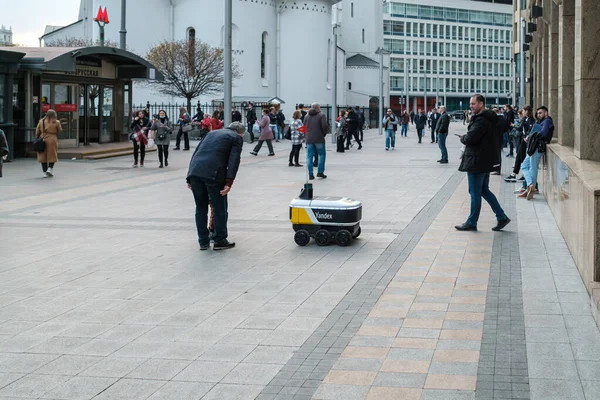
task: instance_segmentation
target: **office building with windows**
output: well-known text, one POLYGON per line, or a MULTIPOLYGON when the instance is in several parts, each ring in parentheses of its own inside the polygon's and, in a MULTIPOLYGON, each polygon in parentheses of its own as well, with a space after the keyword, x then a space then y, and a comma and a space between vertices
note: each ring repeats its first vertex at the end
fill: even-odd
POLYGON ((415 110, 424 106, 429 110, 436 105, 445 104, 449 110, 467 109, 470 96, 475 93, 482 93, 486 98, 488 104, 505 104, 513 102, 512 31, 512 2, 504 0, 475 1, 469 0, 431 0, 424 4, 418 0, 390 0, 384 6, 384 47, 391 52, 390 89, 391 106, 397 110, 405 108, 405 104, 409 104, 408 110, 415 110))
POLYGON ((12 46, 13 44, 12 38, 13 36, 12 28, 11 27, 7 28, 3 25, 1 26, 0 27, 0 46, 12 46))

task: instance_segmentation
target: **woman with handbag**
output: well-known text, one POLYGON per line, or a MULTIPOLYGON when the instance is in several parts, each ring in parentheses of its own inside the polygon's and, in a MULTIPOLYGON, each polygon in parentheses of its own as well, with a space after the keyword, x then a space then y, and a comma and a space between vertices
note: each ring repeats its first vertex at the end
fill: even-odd
POLYGON ((53 169, 55 164, 58 160, 58 134, 63 131, 60 123, 57 119, 57 115, 55 110, 49 109, 46 113, 45 117, 39 121, 36 130, 36 138, 43 140, 44 146, 44 150, 37 153, 37 159, 41 164, 44 176, 45 177, 54 177, 53 169))
POLYGON ((165 111, 161 109, 158 114, 158 119, 155 119, 152 125, 151 129, 156 131, 156 135, 155 142, 158 148, 158 155, 160 164, 158 168, 163 168, 163 157, 164 159, 164 166, 168 166, 168 148, 170 144, 171 136, 173 128, 171 123, 165 111))
POLYGON ((131 125, 132 133, 130 137, 133 143, 134 147, 134 161, 133 168, 138 168, 138 157, 140 162, 140 167, 144 166, 145 153, 145 149, 148 142, 147 134, 149 122, 145 115, 143 111, 139 111, 133 121, 131 125))
POLYGON ((180 111, 178 123, 179 125, 179 130, 176 139, 176 147, 172 150, 180 150, 181 135, 183 135, 184 141, 184 151, 189 151, 190 147, 188 133, 192 129, 191 118, 187 111, 185 107, 180 107, 180 111))
POLYGON ((263 109, 262 114, 262 118, 257 122, 261 129, 260 134, 259 140, 256 146, 250 154, 256 156, 257 156, 264 142, 266 141, 269 151, 269 156, 274 156, 275 154, 273 148, 272 141, 274 137, 273 131, 270 127, 269 109, 263 109))

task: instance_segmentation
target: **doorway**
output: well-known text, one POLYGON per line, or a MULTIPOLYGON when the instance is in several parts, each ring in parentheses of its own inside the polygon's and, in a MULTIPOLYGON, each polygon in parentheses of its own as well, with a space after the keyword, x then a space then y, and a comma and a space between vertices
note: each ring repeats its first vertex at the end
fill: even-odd
POLYGON ((78 92, 78 88, 76 84, 54 83, 44 83, 42 86, 41 111, 44 115, 50 108, 56 111, 58 121, 61 123, 62 131, 58 136, 62 147, 78 147, 79 123, 79 111, 76 102, 78 92))
POLYGON ((114 87, 109 85, 79 84, 79 111, 80 115, 79 124, 79 143, 86 145, 93 143, 109 143, 115 141, 115 128, 114 87))

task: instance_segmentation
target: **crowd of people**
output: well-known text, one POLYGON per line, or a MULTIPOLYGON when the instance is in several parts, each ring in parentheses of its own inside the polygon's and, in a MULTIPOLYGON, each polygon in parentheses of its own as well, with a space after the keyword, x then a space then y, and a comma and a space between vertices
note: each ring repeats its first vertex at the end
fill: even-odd
MULTIPOLYGON (((201 130, 200 140, 191 159, 187 179, 196 203, 196 219, 200 248, 205 251, 213 240, 215 251, 236 246, 227 240, 227 195, 231 189, 239 167, 244 136, 249 135, 247 140, 252 143, 258 138, 258 142, 250 154, 256 157, 266 141, 270 156, 274 156, 273 141, 289 140, 291 144, 288 166, 293 167, 304 167, 300 162, 301 149, 306 146, 306 163, 309 179, 326 178, 326 137, 332 130, 319 104, 313 103, 307 111, 299 104, 289 123, 279 107, 262 108, 260 118, 251 102, 246 111, 246 124, 242 123, 242 114, 234 107, 232 111, 232 124, 224 129, 224 110, 221 106, 211 114, 200 111, 192 118, 183 106, 173 123, 162 109, 150 118, 147 110, 138 111, 132 121, 130 139, 133 143, 134 167, 143 167, 146 147, 151 139, 157 145, 159 168, 167 167, 172 134, 177 130, 176 144, 173 150, 179 150, 182 137, 185 151, 190 149, 188 133, 196 126, 201 130)), ((534 118, 532 106, 526 106, 516 112, 509 104, 503 108, 486 109, 484 96, 476 95, 471 98, 467 132, 463 135, 457 135, 463 145, 459 170, 467 172, 471 202, 471 212, 465 223, 455 226, 458 231, 477 230, 482 198, 488 201, 499 222, 492 230, 501 230, 510 222, 493 193, 489 189, 490 174, 500 174, 504 148, 508 149, 507 158, 514 158, 513 172, 504 179, 508 183, 523 182, 515 194, 530 201, 538 191, 537 179, 538 167, 548 143, 552 140, 554 125, 546 107, 538 107, 534 118)), ((441 153, 440 164, 448 164, 448 152, 446 144, 451 119, 444 105, 426 112, 422 109, 409 113, 405 110, 398 116, 389 108, 382 121, 386 151, 395 149, 397 132, 400 126, 400 137, 407 137, 408 125, 415 124, 418 143, 422 143, 429 128, 431 143, 437 143, 441 153)), ((54 176, 53 168, 58 159, 58 134, 62 131, 55 110, 48 110, 36 128, 36 141, 43 141, 43 149, 36 152, 45 178, 54 176)), ((357 144, 357 150, 362 150, 364 117, 359 107, 350 107, 340 111, 333 129, 337 152, 342 153, 357 144)), ((4 135, 0 132, 0 157, 8 152, 4 135)), ((0 177, 2 172, 0 158, 0 177)))

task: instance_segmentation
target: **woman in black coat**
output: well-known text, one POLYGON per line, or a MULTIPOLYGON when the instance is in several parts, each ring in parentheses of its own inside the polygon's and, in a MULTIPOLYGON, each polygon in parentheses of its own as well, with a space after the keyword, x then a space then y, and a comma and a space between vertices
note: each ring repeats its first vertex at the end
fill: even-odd
POLYGON ((346 119, 346 123, 348 127, 348 133, 346 141, 346 145, 345 150, 350 150, 351 139, 353 136, 358 145, 358 150, 362 149, 362 145, 359 136, 359 132, 360 118, 356 113, 353 108, 349 107, 347 111, 346 119))

